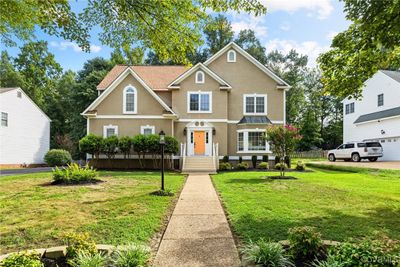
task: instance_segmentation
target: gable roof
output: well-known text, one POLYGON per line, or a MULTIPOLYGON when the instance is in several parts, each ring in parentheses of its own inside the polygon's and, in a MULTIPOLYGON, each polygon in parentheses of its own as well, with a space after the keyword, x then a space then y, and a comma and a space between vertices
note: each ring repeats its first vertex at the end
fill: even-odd
POLYGON ((265 73, 278 83, 278 87, 276 88, 283 89, 289 89, 290 87, 291 86, 278 76, 271 70, 257 60, 247 52, 234 42, 230 42, 230 43, 216 53, 207 60, 204 63, 204 65, 208 66, 209 64, 218 58, 227 51, 232 48, 233 48, 256 66, 265 73))
POLYGON ((197 64, 179 76, 167 86, 171 89, 178 88, 179 88, 179 83, 183 81, 197 70, 200 69, 202 70, 210 76, 220 84, 220 88, 227 89, 231 89, 232 87, 224 80, 220 77, 218 75, 203 64, 201 63, 197 63, 197 64))
POLYGON ((398 107, 397 107, 385 110, 362 115, 355 120, 354 122, 355 124, 360 123, 377 120, 400 116, 400 106, 398 107))
POLYGON ((47 115, 32 99, 19 87, 10 87, 8 88, 0 88, 0 94, 3 93, 15 90, 19 90, 28 100, 30 102, 51 122, 52 121, 47 115))
POLYGON ((132 68, 128 67, 126 67, 124 71, 118 75, 118 77, 109 85, 105 91, 96 98, 81 114, 82 115, 86 115, 90 113, 90 111, 92 111, 111 93, 117 86, 120 82, 130 74, 151 94, 157 101, 158 102, 165 108, 165 110, 174 115, 176 115, 174 111, 156 94, 132 68))
POLYGON ((384 70, 379 70, 383 73, 393 79, 400 83, 400 71, 396 71, 384 70))
POLYGON ((128 68, 131 68, 150 88, 157 91, 168 90, 168 86, 170 82, 189 69, 187 66, 168 66, 170 65, 162 66, 150 66, 128 65, 116 65, 104 78, 97 87, 98 90, 104 90, 112 84, 112 82, 128 68))

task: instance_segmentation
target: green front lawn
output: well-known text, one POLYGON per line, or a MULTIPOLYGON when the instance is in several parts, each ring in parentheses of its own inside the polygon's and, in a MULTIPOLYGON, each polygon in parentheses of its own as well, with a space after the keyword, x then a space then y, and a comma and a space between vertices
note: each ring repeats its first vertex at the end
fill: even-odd
POLYGON ((376 231, 387 234, 391 238, 400 240, 400 171, 371 171, 365 170, 357 173, 320 170, 314 169, 313 172, 293 172, 286 174, 296 176, 299 180, 267 180, 262 176, 269 175, 279 175, 275 173, 249 172, 225 172, 213 176, 213 181, 224 203, 235 232, 244 240, 250 239, 255 240, 261 237, 272 240, 280 240, 287 239, 287 230, 292 227, 299 226, 314 226, 321 232, 324 239, 341 241, 350 238, 369 236, 376 231))
MULTIPOLYGON (((159 189, 160 181, 160 175, 156 172, 100 172, 100 179, 105 182, 99 184, 71 186, 60 186, 48 185, 52 181, 51 173, 29 174, 24 175, 0 177, 0 253, 28 248, 35 248, 62 245, 61 237, 63 233, 75 231, 88 231, 97 243, 110 244, 124 244, 134 241, 148 241, 160 227, 165 216, 173 201, 177 197, 164 197, 149 195, 154 191, 159 189)), ((166 188, 176 192, 181 189, 184 179, 183 175, 172 173, 166 173, 166 188)))

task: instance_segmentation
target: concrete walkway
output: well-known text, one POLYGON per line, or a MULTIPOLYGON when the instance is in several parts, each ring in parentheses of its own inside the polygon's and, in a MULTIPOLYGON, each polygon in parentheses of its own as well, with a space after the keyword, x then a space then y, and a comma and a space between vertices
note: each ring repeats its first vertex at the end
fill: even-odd
POLYGON ((158 267, 177 266, 225 266, 234 267, 240 265, 240 261, 229 226, 216 192, 208 174, 190 174, 187 180, 168 225, 163 237, 153 265, 158 267))

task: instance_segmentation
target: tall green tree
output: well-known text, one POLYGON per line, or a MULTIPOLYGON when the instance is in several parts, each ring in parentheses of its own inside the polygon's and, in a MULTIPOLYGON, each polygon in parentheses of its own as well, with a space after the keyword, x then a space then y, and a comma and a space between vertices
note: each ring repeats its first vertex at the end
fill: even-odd
POLYGON ((266 64, 267 63, 267 59, 265 46, 262 45, 260 41, 256 36, 254 31, 250 29, 246 29, 240 31, 237 38, 235 39, 235 43, 242 47, 245 50, 256 59, 262 63, 262 64, 266 64))
POLYGON ((119 64, 134 65, 139 65, 144 63, 144 51, 142 48, 138 47, 134 48, 129 46, 126 46, 122 48, 117 48, 111 53, 111 57, 110 60, 113 65, 119 64))
POLYGON ((55 83, 62 73, 62 69, 59 63, 55 59, 53 54, 48 51, 47 42, 41 41, 37 42, 31 42, 26 44, 21 48, 19 53, 15 60, 15 64, 20 74, 23 77, 24 83, 23 89, 33 101, 46 111, 45 99, 45 95, 51 95, 51 91, 54 90, 55 83))
POLYGON ((310 105, 303 114, 302 118, 300 122, 300 133, 303 137, 298 144, 298 149, 302 151, 307 151, 316 148, 320 147, 322 141, 321 137, 320 130, 317 118, 312 106, 310 105))
POLYGON ((336 35, 331 44, 331 50, 321 55, 318 59, 319 64, 323 74, 322 80, 325 86, 326 91, 334 95, 342 97, 353 97, 357 98, 361 96, 362 88, 365 81, 373 75, 380 69, 395 68, 400 68, 400 0, 382 0, 378 1, 372 0, 343 0, 346 14, 346 18, 352 22, 348 29, 336 35))
POLYGON ((3 51, 1 52, 0 63, 0 87, 23 87, 24 82, 22 77, 18 71, 17 71, 12 63, 12 59, 7 52, 8 51, 3 51))
POLYGON ((204 32, 206 43, 208 47, 208 51, 210 55, 213 55, 233 40, 234 36, 234 33, 232 29, 230 21, 224 15, 220 14, 214 18, 210 21, 209 21, 205 27, 204 32))

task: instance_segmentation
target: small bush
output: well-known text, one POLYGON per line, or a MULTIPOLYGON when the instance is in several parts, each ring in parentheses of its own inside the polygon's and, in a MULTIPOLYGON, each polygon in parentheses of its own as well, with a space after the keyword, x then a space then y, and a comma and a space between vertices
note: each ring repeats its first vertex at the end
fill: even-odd
MULTIPOLYGON (((277 170, 280 170, 282 166, 282 164, 280 163, 276 163, 278 164, 275 164, 274 168, 277 170)), ((287 169, 288 168, 286 164, 284 162, 283 164, 283 169, 287 169)))
POLYGON ((221 162, 219 165, 219 170, 231 170, 232 168, 230 163, 226 162, 221 162))
POLYGON ((76 163, 72 163, 67 166, 67 168, 63 168, 59 169, 57 166, 53 171, 53 179, 55 183, 60 184, 60 183, 67 184, 75 184, 92 182, 97 180, 97 171, 91 167, 90 168, 87 164, 85 167, 81 167, 77 164, 76 163))
POLYGON ((237 169, 240 170, 247 170, 249 167, 248 163, 244 162, 240 163, 239 162, 236 166, 237 169))
POLYGON ((230 156, 226 155, 224 156, 222 161, 225 163, 228 163, 229 161, 229 157, 230 156))
POLYGON ((284 160, 285 164, 289 167, 287 168, 291 168, 291 158, 289 156, 285 156, 284 160))
POLYGON ((263 155, 262 158, 262 162, 267 162, 268 163, 269 162, 268 155, 263 155))
POLYGON ((344 263, 335 259, 332 255, 329 255, 325 261, 321 261, 317 260, 310 266, 317 267, 345 267, 344 263))
POLYGON ((91 254, 83 251, 79 251, 76 257, 68 262, 72 267, 105 267, 108 261, 107 257, 99 253, 97 253, 91 254))
POLYGON ((150 257, 150 249, 144 246, 135 244, 128 245, 125 249, 117 251, 112 255, 113 259, 113 266, 118 267, 136 267, 148 266, 148 262, 150 257))
POLYGON ((296 170, 300 171, 304 171, 305 169, 305 165, 302 161, 298 161, 296 166, 296 170))
POLYGON ((73 260, 79 256, 77 255, 84 253, 88 255, 95 255, 97 252, 96 245, 92 239, 90 237, 88 233, 70 233, 64 235, 64 239, 67 246, 66 251, 66 256, 68 260, 73 260))
POLYGON ((68 151, 61 149, 52 149, 47 152, 44 158, 44 160, 46 163, 48 165, 53 167, 54 166, 64 166, 70 163, 71 163, 72 159, 71 155, 68 151))
POLYGON ((242 156, 239 156, 239 163, 242 163, 243 161, 243 160, 242 156))
POLYGON ((151 195, 162 196, 174 196, 174 193, 171 191, 173 190, 167 189, 163 190, 158 190, 151 193, 151 195))
POLYGON ((270 266, 281 267, 294 266, 290 261, 285 255, 285 251, 282 246, 278 243, 267 242, 261 239, 254 243, 251 242, 245 246, 242 252, 245 255, 243 256, 245 261, 255 264, 258 266, 270 266))
POLYGON ((257 157, 258 156, 254 155, 252 157, 252 162, 253 168, 256 168, 257 166, 257 157))
POLYGON ((268 166, 268 162, 261 162, 258 166, 259 169, 268 169, 269 165, 268 166))
POLYGON ((83 153, 87 153, 92 155, 92 157, 94 157, 98 158, 99 154, 101 150, 102 137, 92 134, 90 134, 80 139, 79 144, 79 150, 83 153))
POLYGON ((6 258, 1 262, 0 261, 0 266, 5 267, 42 267, 44 266, 39 255, 35 253, 19 252, 21 253, 16 253, 12 254, 6 258))
POLYGON ((113 159, 118 150, 118 148, 119 140, 117 136, 113 135, 106 138, 102 139, 101 144, 101 152, 105 154, 106 155, 108 159, 113 159))
POLYGON ((322 251, 323 247, 322 239, 321 238, 321 234, 312 227, 304 226, 306 227, 296 227, 289 229, 288 233, 289 233, 288 239, 290 244, 289 249, 290 252, 296 261, 303 262, 308 262, 312 261, 318 257, 322 251))
POLYGON ((121 137, 118 141, 118 147, 120 151, 124 154, 124 158, 129 158, 132 148, 132 138, 128 136, 123 136, 125 137, 121 137))

